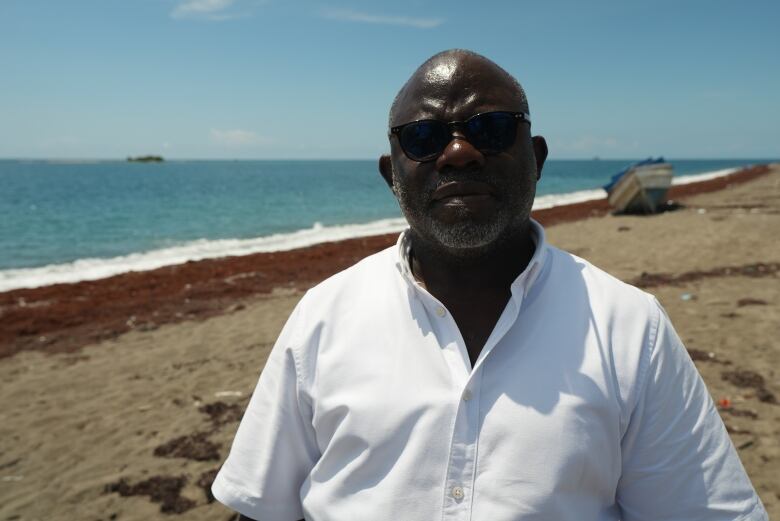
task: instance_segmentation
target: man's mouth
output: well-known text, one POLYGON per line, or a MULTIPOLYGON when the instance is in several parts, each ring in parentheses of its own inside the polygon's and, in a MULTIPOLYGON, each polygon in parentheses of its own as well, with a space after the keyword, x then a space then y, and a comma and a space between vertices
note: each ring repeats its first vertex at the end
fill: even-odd
POLYGON ((440 185, 433 193, 431 198, 433 203, 448 205, 452 203, 456 205, 474 203, 496 197, 493 187, 486 183, 475 181, 452 181, 440 185))

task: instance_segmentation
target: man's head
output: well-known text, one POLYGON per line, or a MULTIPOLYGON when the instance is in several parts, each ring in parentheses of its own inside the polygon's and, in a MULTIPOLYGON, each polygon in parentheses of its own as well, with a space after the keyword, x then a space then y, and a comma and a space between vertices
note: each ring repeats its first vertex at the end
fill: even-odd
POLYGON ((390 127, 397 130, 390 133, 391 154, 380 157, 380 172, 395 194, 415 236, 432 246, 453 255, 469 257, 489 251, 526 230, 535 193, 535 187, 547 154, 544 138, 530 136, 530 125, 519 113, 528 114, 528 103, 523 89, 511 75, 487 58, 465 50, 450 50, 435 55, 420 66, 398 93, 390 112, 390 127), (471 129, 456 124, 438 148, 424 141, 418 149, 411 148, 417 143, 412 139, 403 139, 397 127, 420 120, 465 121, 476 115, 489 112, 503 112, 494 120, 477 120, 477 124, 487 123, 490 129, 517 130, 510 143, 498 140, 499 147, 487 147, 471 129), (507 112, 514 115, 509 128, 507 112), (432 152, 422 158, 419 151, 432 152))

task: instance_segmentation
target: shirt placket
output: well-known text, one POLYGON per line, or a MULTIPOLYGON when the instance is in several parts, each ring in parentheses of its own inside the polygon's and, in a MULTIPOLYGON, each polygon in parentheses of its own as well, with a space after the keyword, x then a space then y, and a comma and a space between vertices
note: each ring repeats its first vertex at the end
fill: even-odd
POLYGON ((450 450, 444 488, 443 519, 468 521, 470 514, 472 483, 476 446, 478 411, 472 404, 478 403, 478 394, 474 393, 473 376, 465 344, 454 320, 444 306, 434 297, 421 288, 417 288, 417 297, 429 315, 443 357, 449 368, 452 379, 452 388, 456 395, 454 399, 458 401, 453 405, 455 414, 450 441, 450 450))
POLYGON ((444 307, 433 298, 436 314, 442 321, 445 327, 439 328, 445 348, 449 355, 447 359, 455 379, 455 387, 459 393, 454 424, 443 501, 442 520, 470 521, 474 495, 475 474, 479 436, 480 418, 479 406, 485 359, 508 331, 516 319, 524 294, 522 285, 517 281, 512 288, 512 298, 499 319, 494 330, 482 350, 473 368, 471 368, 466 347, 456 324, 444 307))
POLYGON ((479 428, 479 409, 481 369, 473 372, 458 396, 457 410, 450 450, 450 456, 445 484, 442 514, 442 519, 450 520, 469 521, 472 508, 474 491, 473 486, 477 452, 479 428))
POLYGON ((480 417, 479 413, 480 393, 484 359, 503 336, 514 321, 519 306, 515 294, 507 310, 502 315, 472 370, 465 343, 453 318, 439 301, 426 292, 422 297, 429 312, 435 317, 437 334, 445 358, 452 374, 457 403, 450 448, 450 454, 444 486, 444 493, 441 519, 448 520, 469 521, 472 511, 479 432, 480 417))

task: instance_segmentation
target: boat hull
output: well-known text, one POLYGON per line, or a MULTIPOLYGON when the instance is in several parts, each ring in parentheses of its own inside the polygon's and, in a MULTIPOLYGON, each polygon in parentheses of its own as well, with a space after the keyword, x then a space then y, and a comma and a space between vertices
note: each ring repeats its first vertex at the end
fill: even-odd
POLYGON ((671 184, 673 173, 672 167, 668 162, 637 167, 630 170, 617 181, 608 194, 608 201, 617 213, 655 213, 665 203, 668 190, 671 184))

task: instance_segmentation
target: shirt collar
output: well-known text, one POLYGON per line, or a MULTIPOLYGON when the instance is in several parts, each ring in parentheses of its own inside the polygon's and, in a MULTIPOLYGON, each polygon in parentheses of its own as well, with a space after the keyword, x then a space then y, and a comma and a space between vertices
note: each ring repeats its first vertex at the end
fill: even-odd
MULTIPOLYGON (((522 294, 526 294, 537 280, 546 259, 547 242, 543 227, 535 219, 530 219, 531 229, 531 237, 535 246, 535 252, 524 271, 519 275, 512 284, 513 293, 520 289, 522 294)), ((409 230, 408 228, 400 234, 396 245, 397 257, 396 265, 401 275, 411 288, 418 289, 419 286, 412 273, 410 262, 411 241, 409 237, 409 230)))

